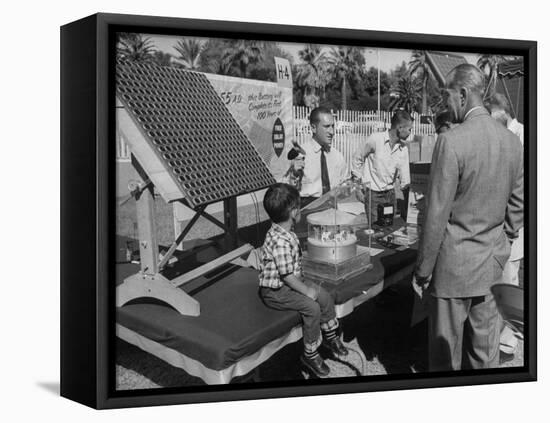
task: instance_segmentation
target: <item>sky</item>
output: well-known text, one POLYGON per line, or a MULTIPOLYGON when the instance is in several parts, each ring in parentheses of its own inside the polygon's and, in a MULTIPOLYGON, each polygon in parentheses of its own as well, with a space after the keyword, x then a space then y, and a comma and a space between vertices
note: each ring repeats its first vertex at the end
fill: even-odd
MULTIPOLYGON (((385 49, 379 49, 380 70, 388 72, 405 61, 407 64, 411 57, 411 50, 385 49)), ((169 36, 150 36, 153 42, 157 48, 167 53, 177 56, 178 54, 173 47, 176 43, 179 37, 169 36)), ((298 55, 298 51, 304 48, 304 44, 296 43, 279 43, 280 47, 292 55, 295 60, 295 63, 299 63, 298 55)), ((377 67, 378 59, 377 48, 370 48, 366 46, 364 54, 368 69, 372 66, 377 67)), ((477 54, 453 52, 453 54, 462 54, 469 63, 476 64, 478 56, 477 54)), ((330 46, 325 47, 328 50, 330 46)))

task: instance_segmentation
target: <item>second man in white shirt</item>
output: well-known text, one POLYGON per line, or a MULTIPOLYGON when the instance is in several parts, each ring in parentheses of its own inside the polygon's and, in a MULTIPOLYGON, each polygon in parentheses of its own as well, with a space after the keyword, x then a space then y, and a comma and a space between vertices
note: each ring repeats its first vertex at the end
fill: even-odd
POLYGON ((366 141, 355 153, 352 160, 352 175, 363 182, 366 187, 365 198, 364 202, 366 214, 371 224, 376 223, 377 219, 377 208, 379 204, 392 204, 395 212, 396 205, 395 184, 399 177, 401 184, 401 189, 406 189, 410 184, 409 155, 408 148, 404 141, 409 137, 412 128, 413 120, 408 112, 399 109, 392 117, 390 129, 384 132, 374 133, 368 137, 366 141))

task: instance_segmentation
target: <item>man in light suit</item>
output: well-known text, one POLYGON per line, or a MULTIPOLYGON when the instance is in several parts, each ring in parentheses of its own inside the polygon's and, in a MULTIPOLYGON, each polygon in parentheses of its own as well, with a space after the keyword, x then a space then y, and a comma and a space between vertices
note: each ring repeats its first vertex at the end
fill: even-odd
POLYGON ((490 289, 493 284, 501 282, 503 269, 510 253, 510 245, 523 223, 523 156, 521 144, 513 134, 493 119, 483 106, 484 76, 478 68, 469 64, 462 64, 453 69, 447 77, 443 96, 453 122, 461 124, 439 136, 433 154, 427 198, 427 208, 419 248, 417 264, 412 286, 419 295, 427 295, 429 314, 429 367, 431 371, 456 370, 463 368, 490 368, 499 366, 499 350, 500 318, 490 289))

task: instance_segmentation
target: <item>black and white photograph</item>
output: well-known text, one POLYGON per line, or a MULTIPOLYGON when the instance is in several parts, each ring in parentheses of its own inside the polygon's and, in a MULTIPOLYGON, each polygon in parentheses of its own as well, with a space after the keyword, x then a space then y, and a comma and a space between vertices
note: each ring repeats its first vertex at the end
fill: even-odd
POLYGON ((533 1, 489 3, 470 0, 448 3, 433 0, 381 2, 252 1, 248 0, 188 2, 130 0, 40 3, 33 0, 6 5, 3 79, 4 278, 2 372, 5 421, 192 421, 255 422, 368 420, 447 423, 541 420, 548 389, 548 314, 546 193, 548 144, 540 134, 548 111, 548 39, 543 6, 533 1))
POLYGON ((524 180, 526 55, 489 52, 386 48, 358 43, 351 45, 156 34, 148 32, 115 32, 116 139, 109 141, 116 145, 116 300, 115 391, 148 389, 204 387, 209 385, 322 384, 331 379, 346 383, 382 376, 401 377, 447 372, 482 372, 497 369, 525 369, 525 290, 527 270, 524 258, 526 196, 524 180))

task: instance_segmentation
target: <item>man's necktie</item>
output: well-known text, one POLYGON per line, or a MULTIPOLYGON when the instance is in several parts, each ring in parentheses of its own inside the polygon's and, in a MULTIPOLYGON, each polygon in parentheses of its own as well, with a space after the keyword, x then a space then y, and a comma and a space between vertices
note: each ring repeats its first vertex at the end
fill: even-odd
POLYGON ((329 191, 330 191, 330 182, 328 170, 326 161, 325 150, 321 148, 321 175, 322 189, 322 193, 323 195, 329 191))

